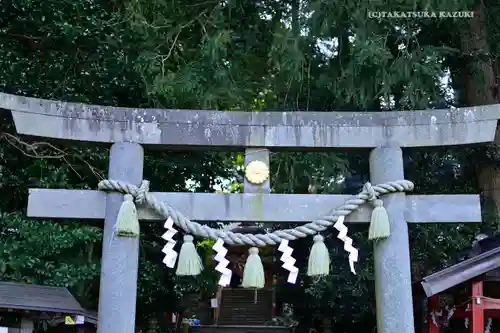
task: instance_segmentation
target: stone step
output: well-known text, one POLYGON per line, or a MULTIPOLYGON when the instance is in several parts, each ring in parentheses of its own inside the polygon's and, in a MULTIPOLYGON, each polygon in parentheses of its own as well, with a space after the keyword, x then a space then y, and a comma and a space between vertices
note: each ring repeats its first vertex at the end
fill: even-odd
POLYGON ((237 316, 229 318, 219 318, 218 324, 222 325, 264 325, 271 319, 260 317, 256 317, 254 318, 241 315, 242 316, 237 316))
POLYGON ((251 299, 245 298, 222 298, 221 300, 221 304, 226 303, 224 304, 244 303, 249 305, 249 306, 267 303, 272 303, 272 298, 268 298, 264 299, 260 298, 255 301, 252 297, 251 299))
POLYGON ((264 324, 268 321, 272 319, 272 313, 270 308, 269 311, 252 311, 242 308, 236 308, 231 310, 225 309, 220 311, 218 318, 218 323, 230 325, 231 324, 235 325, 248 324, 264 324))
POLYGON ((260 311, 256 310, 252 311, 247 309, 241 308, 236 308, 230 311, 226 309, 222 310, 219 314, 219 318, 223 317, 236 316, 242 315, 243 316, 253 317, 257 316, 262 317, 267 317, 273 314, 269 311, 260 311))
POLYGON ((233 289, 222 289, 220 307, 218 318, 218 325, 263 325, 272 318, 273 306, 273 289, 262 289, 258 290, 250 289, 237 288, 233 289))
POLYGON ((292 329, 283 327, 261 326, 250 326, 240 325, 236 326, 232 325, 215 325, 213 326, 207 326, 191 327, 189 332, 198 333, 290 333, 292 329))

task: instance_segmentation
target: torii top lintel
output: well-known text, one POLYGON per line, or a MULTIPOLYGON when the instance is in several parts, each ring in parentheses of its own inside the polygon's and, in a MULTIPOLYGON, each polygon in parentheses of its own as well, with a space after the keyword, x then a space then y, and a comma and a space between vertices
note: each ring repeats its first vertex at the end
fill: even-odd
POLYGON ((451 109, 402 112, 398 111, 388 112, 232 112, 197 110, 147 109, 100 106, 39 99, 0 93, 0 108, 11 110, 17 131, 20 134, 59 139, 110 143, 128 141, 151 145, 233 148, 254 147, 267 147, 277 149, 293 148, 310 150, 329 148, 368 148, 394 146, 409 147, 461 145, 493 141, 498 120, 500 116, 500 104, 451 109))

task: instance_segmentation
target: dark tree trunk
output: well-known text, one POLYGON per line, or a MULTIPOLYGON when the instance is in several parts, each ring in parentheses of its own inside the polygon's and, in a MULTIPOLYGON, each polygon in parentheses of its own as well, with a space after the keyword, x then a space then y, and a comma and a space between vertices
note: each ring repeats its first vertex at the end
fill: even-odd
MULTIPOLYGON (((476 9, 474 17, 468 20, 468 29, 462 29, 461 36, 461 48, 462 54, 465 59, 464 77, 465 99, 468 105, 473 106, 498 103, 497 89, 492 59, 488 43, 487 28, 485 17, 486 10, 484 2, 482 0, 480 4, 476 9)), ((476 169, 476 173, 479 186, 484 199, 491 203, 491 209, 490 213, 498 220, 500 215, 500 167, 490 161, 478 163, 476 169)), ((494 145, 494 150, 499 154, 500 140, 500 128, 497 127, 494 145)))

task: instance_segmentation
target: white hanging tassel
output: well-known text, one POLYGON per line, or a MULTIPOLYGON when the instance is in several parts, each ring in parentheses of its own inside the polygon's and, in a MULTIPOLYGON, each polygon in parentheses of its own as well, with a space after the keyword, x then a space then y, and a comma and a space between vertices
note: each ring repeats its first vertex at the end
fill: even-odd
POLYGON ((133 196, 129 194, 124 194, 124 200, 119 210, 115 227, 116 233, 117 236, 126 237, 138 237, 140 231, 137 210, 135 205, 133 196))
POLYGON ((308 262, 308 268, 307 275, 309 276, 328 275, 330 267, 330 259, 328 250, 324 242, 324 238, 320 235, 316 235, 314 238, 314 243, 311 250, 308 262))
POLYGON ((379 199, 375 199, 373 203, 374 208, 372 212, 370 225, 369 230, 369 240, 375 240, 382 239, 386 238, 390 236, 390 223, 388 215, 386 210, 383 205, 383 201, 379 199))
POLYGON ((174 249, 176 242, 172 237, 178 232, 173 228, 174 222, 170 216, 165 223, 164 228, 168 230, 161 237, 168 242, 167 243, 162 250, 165 255, 163 262, 166 266, 170 268, 174 268, 177 257, 177 253, 174 249))
POLYGON ((246 262, 244 269, 243 276, 242 287, 247 288, 263 288, 265 284, 264 270, 262 262, 260 256, 258 255, 259 251, 257 247, 253 247, 249 249, 249 255, 246 262))
POLYGON ((189 235, 184 235, 184 242, 180 250, 179 255, 179 259, 178 261, 176 275, 181 276, 195 276, 201 274, 203 268, 202 261, 196 250, 195 246, 193 242, 193 236, 189 235))

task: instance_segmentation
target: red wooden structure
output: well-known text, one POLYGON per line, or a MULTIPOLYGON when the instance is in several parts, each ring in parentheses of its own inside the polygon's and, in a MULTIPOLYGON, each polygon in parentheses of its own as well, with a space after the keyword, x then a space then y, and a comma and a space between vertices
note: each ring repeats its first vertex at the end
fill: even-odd
POLYGON ((468 253, 465 259, 456 264, 426 277, 414 284, 414 298, 416 313, 415 317, 417 332, 428 333, 444 333, 443 327, 450 327, 455 332, 485 333, 486 318, 500 318, 500 235, 475 242, 473 248, 468 253), (422 300, 426 301, 427 306, 423 305, 422 300))

